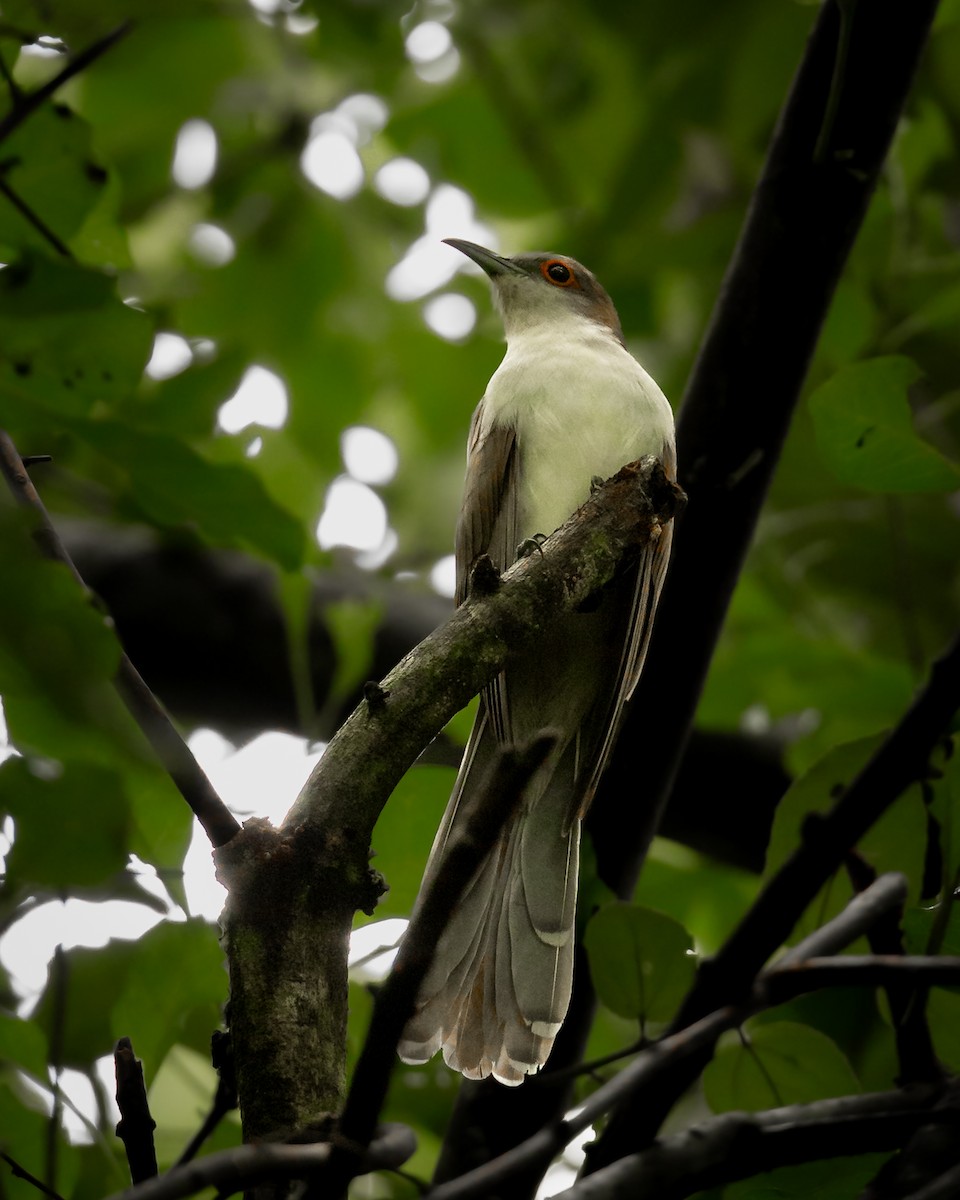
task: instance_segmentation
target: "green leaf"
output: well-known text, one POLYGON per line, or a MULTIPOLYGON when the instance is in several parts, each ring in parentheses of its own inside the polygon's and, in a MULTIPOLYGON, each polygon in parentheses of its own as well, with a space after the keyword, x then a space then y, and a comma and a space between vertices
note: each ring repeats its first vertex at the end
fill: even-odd
POLYGON ((740 1110, 755 1111, 860 1092, 860 1085, 847 1059, 833 1041, 818 1030, 795 1022, 779 1021, 755 1026, 748 1032, 745 1046, 736 1032, 728 1032, 720 1041, 716 1054, 704 1073, 703 1082, 707 1101, 715 1112, 740 1110))
MULTIPOLYGON (((768 848, 764 879, 768 881, 801 842, 803 826, 810 814, 828 811, 882 743, 882 735, 837 746, 825 755, 794 783, 778 805, 768 848)), ((871 828, 858 844, 857 849, 878 873, 896 870, 907 874, 912 898, 918 898, 923 876, 927 830, 926 811, 918 784, 908 789, 871 828)), ((845 872, 841 870, 826 885, 808 908, 793 932, 791 940, 797 940, 837 914, 852 899, 853 893, 845 872)))
POLYGON ((809 402, 820 452, 825 462, 842 481, 874 492, 899 493, 954 490, 960 486, 960 470, 914 433, 907 391, 920 375, 912 360, 900 357, 885 357, 857 363, 842 369, 812 393, 809 402))
POLYGON ((66 771, 44 777, 26 757, 10 758, 0 766, 0 810, 13 816, 16 836, 8 858, 7 885, 13 888, 35 886, 68 893, 75 889, 99 884, 126 869, 131 811, 118 779, 111 771, 88 764, 72 763, 66 771))
POLYGON ((137 385, 150 354, 154 334, 145 315, 120 302, 113 278, 70 261, 28 255, 0 272, 0 381, 7 404, 16 400, 18 421, 30 421, 30 405, 36 404, 65 415, 85 415, 99 401, 109 402, 128 395, 137 385))
POLYGON ((161 922, 134 945, 123 986, 116 989, 111 1022, 117 1036, 130 1036, 137 1052, 151 1072, 156 1070, 174 1044, 186 1046, 208 1056, 211 1033, 222 1026, 222 1011, 228 997, 228 983, 223 954, 218 941, 219 928, 201 919, 192 919, 185 922, 161 922), (170 986, 170 970, 175 962, 177 986, 170 986))
POLYGON ((40 1080, 45 1081, 47 1076, 47 1043, 43 1033, 34 1022, 4 1013, 0 1015, 0 1068, 7 1064, 14 1063, 40 1080))
MULTIPOLYGON (((15 130, 3 143, 0 171, 5 184, 61 242, 68 242, 98 202, 107 185, 107 173, 95 158, 91 146, 91 129, 87 122, 63 104, 46 104, 15 130)), ((7 197, 0 199, 0 244, 11 248, 32 247, 51 252, 51 244, 7 197)))
POLYGON ((372 835, 373 860, 370 865, 384 875, 389 888, 375 910, 374 919, 379 920, 389 916, 408 916, 416 899, 429 851, 453 785, 454 773, 447 767, 416 765, 400 781, 381 813, 372 835))
POLYGON ((103 420, 74 424, 73 428, 111 462, 127 471, 130 489, 151 519, 162 526, 195 525, 213 544, 248 545, 291 571, 301 565, 306 543, 303 526, 287 511, 272 499, 252 465, 211 462, 178 438, 155 432, 143 432, 117 422, 103 420))
POLYGON ((324 620, 334 645, 336 666, 330 684, 328 701, 341 701, 363 681, 368 679, 374 651, 374 639, 382 618, 382 606, 376 600, 362 601, 345 599, 324 606, 324 620))
MULTIPOLYGON (((65 565, 44 560, 28 535, 36 523, 33 514, 8 511, 0 515, 0 560, 4 565, 5 584, 0 590, 0 691, 7 699, 10 730, 15 739, 20 709, 37 706, 79 728, 98 720, 110 703, 106 684, 115 674, 121 648, 109 623, 65 565)), ((37 747, 42 752, 56 753, 56 747, 37 747)))
MULTIPOLYGON (((199 919, 182 922, 162 921, 136 942, 113 940, 100 949, 80 947, 65 952, 65 1015, 62 1027, 63 1064, 83 1069, 111 1050, 119 1036, 129 1036, 149 1075, 155 1072, 175 1042, 191 1047, 201 1054, 208 1053, 210 1034, 222 1024, 222 1007, 227 997, 227 979, 215 927, 199 919), (175 986, 171 986, 171 965, 175 964, 175 986)), ((50 1039, 56 1011, 55 983, 51 978, 41 998, 35 1018, 50 1039)))
POLYGON ((852 1197, 861 1195, 868 1184, 888 1159, 889 1155, 881 1153, 790 1165, 728 1185, 723 1190, 723 1200, 826 1200, 848 1200, 852 1197))
MULTIPOLYGON (((158 1162, 162 1169, 173 1164, 201 1125, 210 1109, 218 1084, 217 1076, 208 1056, 181 1045, 174 1045, 161 1064, 156 1064, 145 1074, 150 1112, 157 1125, 155 1140, 158 1162)), ((235 1110, 219 1125, 215 1139, 204 1144, 204 1153, 208 1154, 240 1144, 239 1113, 235 1110)))
POLYGON ((661 913, 617 902, 599 910, 588 924, 585 939, 593 981, 601 1001, 619 1015, 644 1021, 669 1021, 691 985, 695 974, 695 959, 689 934, 679 923, 661 913))

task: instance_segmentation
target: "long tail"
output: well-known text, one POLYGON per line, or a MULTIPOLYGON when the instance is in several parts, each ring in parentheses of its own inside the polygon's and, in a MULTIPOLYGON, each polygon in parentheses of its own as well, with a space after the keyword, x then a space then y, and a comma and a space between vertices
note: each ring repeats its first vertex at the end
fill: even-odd
MULTIPOLYGON (((409 1063, 424 1063, 441 1048, 447 1065, 474 1079, 492 1074, 503 1083, 515 1085, 544 1065, 569 1004, 572 983, 580 821, 569 821, 577 760, 573 741, 542 768, 519 812, 511 821, 469 887, 438 944, 434 960, 400 1044, 400 1058, 409 1063)), ((427 868, 428 878, 479 780, 483 779, 498 744, 482 707, 427 868)))

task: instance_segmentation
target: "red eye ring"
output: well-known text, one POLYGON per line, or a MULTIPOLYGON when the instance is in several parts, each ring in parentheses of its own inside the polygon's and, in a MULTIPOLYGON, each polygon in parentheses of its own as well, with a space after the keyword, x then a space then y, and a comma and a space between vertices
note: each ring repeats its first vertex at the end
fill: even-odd
POLYGON ((568 265, 558 258, 544 261, 540 266, 541 275, 552 285, 560 287, 580 287, 579 283, 574 273, 568 265))

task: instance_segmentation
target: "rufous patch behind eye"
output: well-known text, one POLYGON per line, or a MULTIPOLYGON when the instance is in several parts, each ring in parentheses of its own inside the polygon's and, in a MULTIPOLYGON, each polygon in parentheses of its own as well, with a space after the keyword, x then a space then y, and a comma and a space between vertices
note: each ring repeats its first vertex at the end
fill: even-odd
POLYGON ((572 287, 579 288, 579 282, 574 273, 565 263, 558 259, 550 259, 540 265, 540 270, 545 279, 556 287, 572 287))

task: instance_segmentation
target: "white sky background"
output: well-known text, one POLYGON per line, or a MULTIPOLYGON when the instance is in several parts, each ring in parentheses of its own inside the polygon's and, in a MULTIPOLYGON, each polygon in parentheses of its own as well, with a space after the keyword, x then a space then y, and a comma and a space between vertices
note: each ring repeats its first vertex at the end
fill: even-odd
MULTIPOLYGON (((355 95, 314 119, 299 165, 313 187, 345 203, 367 186, 398 207, 423 207, 424 231, 388 273, 383 288, 395 302, 420 304, 424 323, 437 336, 457 343, 472 332, 477 316, 473 301, 451 287, 458 273, 480 270, 441 240, 452 235, 497 249, 497 234, 476 219, 471 196, 450 184, 434 182, 421 164, 403 155, 388 160, 368 179, 359 150, 389 121, 388 106, 376 96, 355 95)), ((175 907, 164 917, 145 906, 121 901, 94 903, 74 899, 42 904, 15 924, 0 940, 0 959, 21 999, 21 1011, 29 1011, 42 991, 55 947, 100 946, 111 938, 138 938, 161 920, 183 921, 185 914, 175 907)), ((345 547, 363 569, 382 567, 398 546, 377 487, 389 482, 401 466, 394 443, 378 430, 359 425, 345 430, 340 441, 344 472, 332 480, 315 527, 320 548, 345 547)), ((289 735, 268 731, 238 750, 213 730, 198 730, 190 739, 190 746, 222 798, 241 821, 254 814, 280 822, 323 751, 289 735)), ((255 458, 271 431, 282 428, 288 418, 289 398, 283 378, 263 364, 250 363, 235 393, 220 406, 216 428, 222 436, 242 438, 246 455, 255 458)), ((218 167, 218 142, 215 128, 200 118, 185 122, 175 141, 171 170, 174 183, 187 192, 208 186, 218 167)), ((426 83, 442 83, 458 71, 460 59, 449 30, 440 20, 425 20, 406 31, 406 53, 413 69, 426 83)), ((185 862, 185 886, 191 913, 216 921, 225 895, 214 876, 209 843, 197 824, 185 862)), ((166 380, 217 354, 214 342, 165 330, 157 333, 146 376, 166 380)), ((228 229, 201 221, 188 234, 187 249, 197 261, 213 269, 231 262, 238 249, 228 229)), ((298 0, 249 0, 266 24, 281 19, 292 34, 309 33, 316 21, 297 14, 298 0)), ((367 925, 355 935, 350 961, 396 942, 406 922, 391 920, 367 925)), ((63 1075, 64 1090, 83 1112, 96 1111, 88 1081, 71 1070, 63 1075)), ((441 595, 454 595, 454 562, 449 554, 427 571, 427 580, 441 595)), ((570 1184, 570 1169, 553 1168, 540 1193, 547 1196, 570 1184)), ((395 955, 391 950, 363 965, 366 978, 382 976, 395 955)), ((166 895, 149 866, 135 863, 146 884, 160 896, 166 895)), ((112 1096, 112 1060, 106 1057, 97 1066, 112 1096)), ((73 1136, 84 1137, 82 1122, 68 1110, 64 1119, 73 1136)), ((0 761, 10 754, 0 706, 0 761)), ((9 847, 10 824, 0 834, 0 854, 9 847)), ((583 1158, 579 1147, 572 1149, 573 1163, 583 1158)), ((24 52, 49 53, 42 45, 24 52)))

